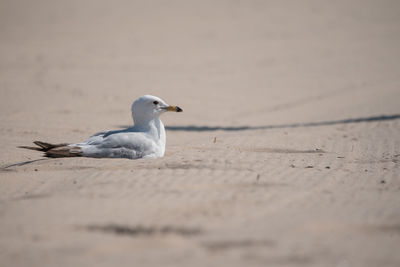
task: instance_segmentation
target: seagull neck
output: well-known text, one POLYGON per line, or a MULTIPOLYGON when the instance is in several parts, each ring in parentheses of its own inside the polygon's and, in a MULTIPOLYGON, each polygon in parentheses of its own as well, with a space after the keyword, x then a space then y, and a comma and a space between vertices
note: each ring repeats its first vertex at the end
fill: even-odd
POLYGON ((163 138, 162 136, 166 135, 165 134, 165 130, 163 125, 160 119, 158 118, 149 119, 145 119, 135 118, 134 123, 134 127, 141 131, 150 132, 148 133, 158 138, 163 138))

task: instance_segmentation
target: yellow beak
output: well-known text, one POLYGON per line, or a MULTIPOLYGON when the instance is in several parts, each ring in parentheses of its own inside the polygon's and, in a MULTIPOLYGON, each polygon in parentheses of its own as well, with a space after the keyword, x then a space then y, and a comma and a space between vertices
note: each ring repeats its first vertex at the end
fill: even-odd
POLYGON ((181 112, 183 111, 180 107, 176 106, 169 106, 164 109, 167 111, 181 112))

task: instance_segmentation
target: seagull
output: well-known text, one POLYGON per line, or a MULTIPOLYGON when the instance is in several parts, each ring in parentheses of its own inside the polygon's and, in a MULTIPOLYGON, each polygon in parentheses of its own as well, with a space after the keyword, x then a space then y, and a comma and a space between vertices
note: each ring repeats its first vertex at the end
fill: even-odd
POLYGON ((134 101, 131 108, 134 125, 126 129, 100 132, 90 137, 84 142, 72 144, 64 143, 58 144, 54 144, 38 141, 32 142, 38 147, 24 146, 19 146, 22 148, 45 152, 44 156, 52 158, 67 157, 82 157, 105 158, 126 158, 130 159, 147 158, 159 158, 164 156, 166 141, 166 135, 164 125, 160 119, 160 115, 167 111, 182 112, 183 110, 177 106, 171 106, 161 99, 155 96, 149 95, 144 95, 134 101))

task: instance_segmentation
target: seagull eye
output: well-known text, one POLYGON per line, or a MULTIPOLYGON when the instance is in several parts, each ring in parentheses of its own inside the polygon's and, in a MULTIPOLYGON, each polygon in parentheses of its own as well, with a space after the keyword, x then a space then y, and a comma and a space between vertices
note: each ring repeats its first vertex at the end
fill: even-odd
POLYGON ((160 103, 157 101, 153 101, 154 106, 155 105, 158 105, 160 103))

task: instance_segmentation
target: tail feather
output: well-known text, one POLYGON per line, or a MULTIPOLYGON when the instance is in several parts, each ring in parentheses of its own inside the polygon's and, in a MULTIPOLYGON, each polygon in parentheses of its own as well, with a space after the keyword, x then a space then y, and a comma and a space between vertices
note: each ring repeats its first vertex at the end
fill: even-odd
POLYGON ((45 156, 48 157, 52 158, 69 157, 78 157, 82 156, 82 152, 81 148, 77 147, 61 146, 63 147, 57 147, 49 150, 45 152, 45 156))
POLYGON ((70 145, 66 143, 58 144, 54 144, 38 141, 34 141, 33 143, 38 146, 37 147, 27 146, 19 146, 19 148, 29 149, 32 150, 41 151, 45 153, 45 157, 57 158, 64 157, 77 157, 82 156, 82 152, 81 148, 77 147, 73 147, 69 146, 70 145))
POLYGON ((39 151, 43 151, 44 150, 40 147, 25 146, 18 146, 18 148, 22 148, 26 149, 39 151))
POLYGON ((33 143, 42 148, 44 152, 45 151, 46 151, 59 147, 61 147, 69 145, 70 144, 65 143, 59 144, 53 144, 40 141, 34 141, 33 143))

